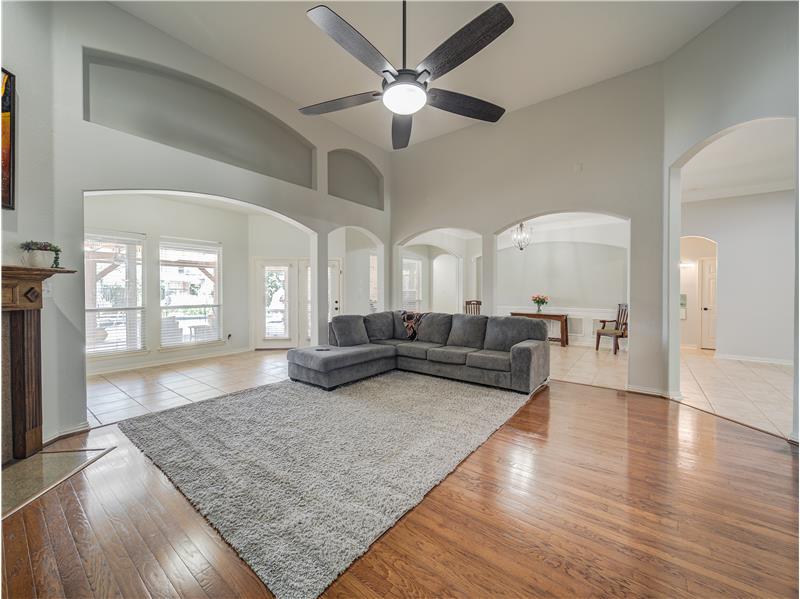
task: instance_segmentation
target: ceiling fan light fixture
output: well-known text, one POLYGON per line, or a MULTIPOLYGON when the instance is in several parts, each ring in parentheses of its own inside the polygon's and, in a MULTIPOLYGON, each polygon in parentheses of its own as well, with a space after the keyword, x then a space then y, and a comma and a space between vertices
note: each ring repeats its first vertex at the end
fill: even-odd
POLYGON ((427 94, 425 88, 420 84, 413 82, 398 81, 389 85, 383 90, 382 99, 384 105, 393 113, 403 115, 409 115, 417 112, 427 104, 427 94))

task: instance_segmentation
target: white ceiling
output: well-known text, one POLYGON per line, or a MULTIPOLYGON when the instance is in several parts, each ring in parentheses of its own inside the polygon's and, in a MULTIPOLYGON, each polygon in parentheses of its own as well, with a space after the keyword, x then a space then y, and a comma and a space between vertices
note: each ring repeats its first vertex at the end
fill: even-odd
POLYGON ((750 123, 720 138, 703 149, 684 166, 681 172, 682 201, 686 202, 771 192, 790 189, 794 189, 797 163, 795 122, 791 119, 770 119, 750 123))
MULTIPOLYGON (((506 2, 516 23, 491 45, 453 71, 434 82, 434 86, 470 94, 500 105, 511 111, 663 60, 734 6, 733 2, 506 2)), ((379 88, 380 79, 338 46, 306 18, 305 11, 316 4, 303 2, 116 2, 118 6, 213 58, 279 92, 301 106, 379 88)), ((408 60, 410 68, 462 26, 490 6, 488 2, 410 2, 408 6, 408 60)), ((363 34, 397 67, 401 66, 401 2, 332 2, 327 4, 363 34)), ((376 145, 390 150, 390 113, 378 102, 318 118, 327 118, 376 145)), ((493 126, 428 107, 414 117, 412 144, 470 125, 493 126)))

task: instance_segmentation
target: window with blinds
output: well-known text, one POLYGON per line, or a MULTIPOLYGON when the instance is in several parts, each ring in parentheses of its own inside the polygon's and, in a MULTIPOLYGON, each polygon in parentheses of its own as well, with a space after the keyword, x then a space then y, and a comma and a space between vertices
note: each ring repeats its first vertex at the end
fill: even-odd
POLYGON ((162 240, 159 247, 161 330, 161 347, 182 346, 221 340, 221 245, 212 243, 175 241, 162 240))
POLYGON ((420 311, 422 300, 421 282, 422 276, 422 261, 417 259, 402 258, 402 308, 409 311, 420 311))
POLYGON ((85 237, 84 248, 86 299, 86 352, 91 356, 140 351, 146 349, 145 336, 144 273, 143 262, 144 236, 113 234, 92 234, 85 237))

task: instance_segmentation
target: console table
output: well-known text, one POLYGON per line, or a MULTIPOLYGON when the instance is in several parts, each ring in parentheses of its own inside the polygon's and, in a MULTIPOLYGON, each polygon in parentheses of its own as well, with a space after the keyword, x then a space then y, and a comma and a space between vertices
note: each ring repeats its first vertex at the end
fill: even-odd
POLYGON ((2 309, 7 330, 9 354, 3 368, 4 389, 9 389, 11 404, 11 426, 13 458, 20 459, 31 456, 42 448, 41 357, 40 312, 42 308, 42 282, 53 275, 77 272, 73 270, 57 268, 36 268, 12 265, 2 266, 2 309))
POLYGON ((569 345, 569 341, 567 323, 567 314, 558 314, 539 312, 511 312, 510 316, 519 316, 531 318, 556 321, 560 321, 560 337, 554 338, 552 337, 548 340, 555 341, 559 341, 562 347, 569 345))

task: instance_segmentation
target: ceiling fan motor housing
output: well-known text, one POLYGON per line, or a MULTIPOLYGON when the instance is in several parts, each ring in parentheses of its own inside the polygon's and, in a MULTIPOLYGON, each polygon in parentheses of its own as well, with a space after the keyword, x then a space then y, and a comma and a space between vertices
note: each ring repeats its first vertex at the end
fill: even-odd
POLYGON ((385 106, 394 113, 406 115, 415 113, 427 104, 427 83, 419 82, 420 76, 415 70, 407 69, 399 69, 396 76, 386 72, 382 84, 382 99, 385 106))

